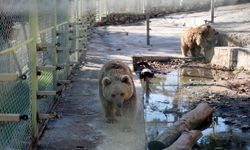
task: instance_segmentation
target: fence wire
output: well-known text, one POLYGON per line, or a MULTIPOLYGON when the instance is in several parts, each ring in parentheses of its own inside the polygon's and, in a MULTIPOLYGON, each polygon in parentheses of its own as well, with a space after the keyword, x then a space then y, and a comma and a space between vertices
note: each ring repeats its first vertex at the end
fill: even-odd
MULTIPOLYGON (((9 149, 27 149, 30 145, 31 141, 37 138, 37 127, 41 121, 36 119, 37 114, 48 114, 60 90, 60 81, 67 81, 67 78, 71 71, 73 66, 78 63, 81 57, 86 57, 87 43, 90 38, 97 14, 98 19, 112 13, 144 13, 146 8, 160 8, 168 12, 185 9, 190 10, 194 8, 203 8, 203 6, 208 6, 210 0, 201 1, 197 0, 188 1, 182 0, 158 0, 154 1, 140 0, 40 0, 0 0, 0 150, 9 149), (24 114, 29 116, 29 120, 6 121, 2 118, 10 119, 8 115, 20 115, 24 114), (57 95, 37 95, 37 93, 46 91, 51 93, 56 92, 57 95), (57 69, 40 70, 36 69, 41 67, 46 68, 55 68, 57 69)), ((229 1, 223 0, 216 0, 215 6, 223 5, 229 3, 229 1)))
MULTIPOLYGON (((11 52, 4 55, 0 55, 0 73, 17 73, 21 75, 25 74, 27 78, 26 80, 11 81, 0 81, 0 113, 9 114, 15 114, 17 113, 31 115, 31 90, 30 69, 31 65, 30 60, 30 52, 29 45, 24 45, 11 52)), ((27 23, 29 22, 29 16, 27 7, 25 6, 28 1, 26 0, 2 0, 0 3, 0 52, 15 45, 19 44, 27 40, 30 35, 28 30, 29 26, 27 23)), ((0 122, 0 149, 22 149, 28 146, 31 140, 31 121, 13 122, 0 122)))
POLYGON ((36 89, 39 91, 56 91, 58 94, 58 84, 60 80, 66 80, 73 66, 78 63, 80 57, 86 49, 86 45, 90 35, 93 24, 91 21, 95 22, 95 10, 90 10, 96 8, 95 0, 91 1, 87 0, 0 0, 0 150, 9 149, 27 149, 36 135, 33 130, 35 126, 39 126, 40 120, 33 122, 30 117, 39 114, 48 114, 57 96, 46 95, 38 96, 34 99, 32 95, 36 89), (24 114, 29 116, 29 120, 9 121, 2 121, 1 119, 14 114, 24 114), (33 23, 30 18, 32 17, 31 13, 32 4, 36 4, 37 10, 37 24, 33 23), (58 68, 59 65, 61 70, 32 70, 36 66, 41 68, 50 66, 58 68), (35 26, 37 29, 37 37, 32 37, 31 28, 35 26), (34 101, 37 101, 37 108, 35 113, 32 108, 34 101), (32 49, 32 43, 35 39, 37 44, 37 49, 32 49), (9 77, 13 74, 18 76, 17 80, 9 77), (32 76, 34 71, 37 71, 37 76, 32 76), (34 88, 34 82, 37 82, 38 87, 34 88), (37 51, 35 56, 31 55, 33 51, 37 51), (36 60, 36 63, 32 63, 32 60, 36 60))

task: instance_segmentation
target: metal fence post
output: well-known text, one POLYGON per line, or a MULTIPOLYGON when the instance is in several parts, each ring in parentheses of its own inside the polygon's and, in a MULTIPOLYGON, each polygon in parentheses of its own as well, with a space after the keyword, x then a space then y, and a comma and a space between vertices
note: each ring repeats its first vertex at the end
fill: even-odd
POLYGON ((30 20, 30 27, 32 40, 31 47, 31 70, 32 90, 32 96, 31 109, 32 127, 32 133, 33 143, 35 143, 37 142, 38 132, 37 113, 37 97, 38 83, 36 66, 37 62, 37 53, 36 46, 38 31, 38 18, 37 5, 37 1, 35 0, 29 0, 31 1, 30 6, 30 10, 29 14, 30 20))
POLYGON ((211 9, 210 7, 211 11, 211 23, 214 23, 214 0, 211 0, 211 9))
POLYGON ((150 11, 148 5, 146 8, 146 26, 147 40, 147 45, 150 46, 150 11))
POLYGON ((70 74, 70 59, 71 45, 72 43, 70 39, 70 35, 72 31, 71 32, 72 28, 72 25, 70 21, 70 17, 71 9, 70 2, 68 1, 69 2, 67 7, 69 8, 67 14, 67 21, 68 23, 66 29, 66 33, 67 31, 66 36, 66 47, 68 48, 66 52, 66 70, 67 78, 70 74))
POLYGON ((78 40, 79 34, 79 0, 77 0, 76 5, 77 3, 75 10, 76 8, 76 12, 75 25, 76 31, 75 29, 76 33, 76 39, 75 37, 76 43, 75 42, 76 45, 76 53, 75 51, 76 60, 73 60, 77 62, 79 61, 79 50, 78 52, 79 46, 79 38, 78 40))
MULTIPOLYGON (((53 22, 52 37, 52 46, 53 44, 52 51, 52 64, 53 66, 57 66, 57 52, 56 48, 57 44, 57 37, 56 33, 57 29, 57 10, 56 6, 57 6, 56 0, 53 0, 52 6, 53 4, 54 8, 53 17, 53 22)), ((53 71, 53 86, 54 90, 57 90, 57 70, 55 71, 53 71)))

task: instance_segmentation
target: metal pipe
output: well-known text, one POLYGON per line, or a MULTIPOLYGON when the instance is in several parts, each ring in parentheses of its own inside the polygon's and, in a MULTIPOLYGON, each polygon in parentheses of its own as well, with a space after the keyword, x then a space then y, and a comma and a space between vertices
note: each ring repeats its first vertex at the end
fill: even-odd
POLYGON ((150 43, 150 21, 149 10, 147 6, 146 9, 146 23, 147 37, 147 44, 149 47, 150 43))
POLYGON ((27 44, 31 43, 33 40, 33 38, 31 38, 19 44, 17 44, 17 45, 10 48, 6 49, 2 51, 0 51, 0 56, 3 55, 7 54, 16 50, 19 48, 20 48, 26 45, 27 44))
POLYGON ((4 114, 0 113, 0 122, 18 122, 22 120, 28 120, 29 119, 28 115, 14 114, 4 114))
POLYGON ((211 11, 211 23, 214 23, 214 0, 211 0, 211 9, 210 7, 211 11))
POLYGON ((31 95, 32 98, 31 103, 31 110, 32 128, 32 138, 34 143, 36 143, 38 138, 38 132, 37 113, 37 97, 38 83, 36 66, 37 62, 37 47, 36 47, 38 32, 38 23, 37 0, 30 0, 30 10, 29 14, 30 22, 30 31, 31 31, 30 35, 33 39, 31 45, 31 77, 32 83, 31 88, 32 86, 31 95))
POLYGON ((14 81, 18 80, 18 74, 16 73, 0 73, 0 81, 14 81))
MULTIPOLYGON (((52 4, 54 7, 54 11, 52 16, 53 20, 52 18, 53 23, 52 38, 52 45, 57 45, 57 33, 56 35, 57 27, 57 0, 52 0, 52 4)), ((57 58, 58 56, 56 47, 54 47, 53 46, 51 55, 52 59, 52 65, 55 66, 57 65, 58 60, 57 58)), ((57 85, 58 73, 54 70, 52 71, 53 75, 53 89, 57 89, 57 85)))
POLYGON ((55 91, 37 91, 37 95, 40 96, 53 96, 57 95, 57 92, 55 91))

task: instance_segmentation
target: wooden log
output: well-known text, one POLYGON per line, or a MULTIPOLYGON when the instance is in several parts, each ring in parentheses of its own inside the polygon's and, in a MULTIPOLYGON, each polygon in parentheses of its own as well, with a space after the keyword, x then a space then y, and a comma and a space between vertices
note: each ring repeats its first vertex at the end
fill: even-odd
POLYGON ((163 149, 166 150, 192 150, 192 148, 197 141, 202 135, 201 131, 197 130, 192 130, 190 131, 184 131, 181 135, 172 145, 167 148, 163 149))
POLYGON ((208 119, 212 114, 213 109, 206 103, 200 103, 197 107, 189 112, 182 116, 182 118, 177 121, 173 124, 173 126, 166 128, 164 132, 157 137, 156 140, 152 141, 148 143, 148 148, 151 150, 160 150, 165 148, 169 146, 176 141, 178 137, 182 134, 183 131, 188 131, 194 129, 200 125, 208 119))

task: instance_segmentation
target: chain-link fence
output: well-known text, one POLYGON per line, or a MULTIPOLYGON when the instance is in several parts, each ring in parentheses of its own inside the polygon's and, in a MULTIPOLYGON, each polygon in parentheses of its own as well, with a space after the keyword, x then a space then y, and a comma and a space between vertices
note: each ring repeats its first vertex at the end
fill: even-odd
POLYGON ((32 141, 38 137, 39 127, 44 123, 43 119, 50 116, 49 113, 63 86, 68 81, 67 78, 70 73, 73 66, 79 62, 80 56, 86 56, 86 45, 91 33, 92 28, 95 20, 96 4, 95 0, 11 0, 0 0, 0 149, 26 149, 30 146, 32 141))
MULTIPOLYGON (((132 14, 144 14, 146 11, 150 13, 152 17, 162 16, 167 14, 170 13, 178 12, 191 11, 197 11, 206 9, 210 9, 210 6, 211 0, 201 0, 203 1, 197 0, 148 0, 118 0, 120 1, 114 0, 96 0, 98 10, 97 17, 100 21, 101 20, 111 14, 123 14, 123 18, 127 13, 132 14)), ((248 2, 248 0, 212 0, 214 1, 214 7, 226 5, 231 5, 239 3, 248 2)))

